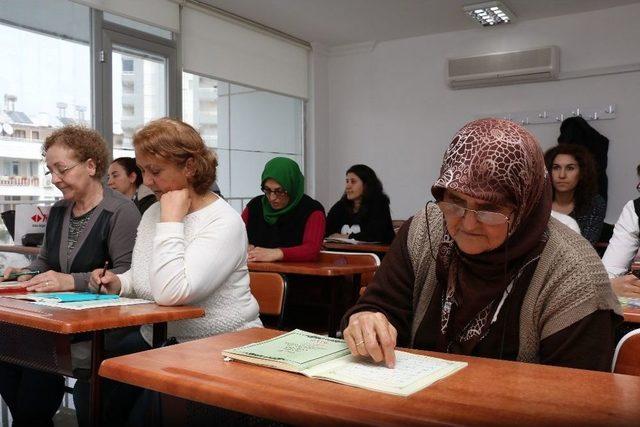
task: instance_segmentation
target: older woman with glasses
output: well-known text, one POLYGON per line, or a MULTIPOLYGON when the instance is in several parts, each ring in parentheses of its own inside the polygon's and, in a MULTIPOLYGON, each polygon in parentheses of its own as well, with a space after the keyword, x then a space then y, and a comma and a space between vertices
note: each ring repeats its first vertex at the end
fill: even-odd
MULTIPOLYGON (((12 272, 28 270, 42 272, 36 275, 23 275, 19 277, 28 291, 44 292, 65 291, 87 291, 91 270, 103 268, 106 262, 114 273, 126 272, 130 267, 134 238, 140 215, 134 204, 121 194, 102 185, 101 180, 106 171, 108 155, 105 142, 95 130, 74 126, 68 126, 55 131, 45 140, 42 150, 45 157, 47 172, 52 182, 62 193, 63 199, 55 203, 50 211, 43 245, 38 258, 25 268, 5 268, 3 279, 7 279, 12 272)), ((63 377, 3 363, 0 367, 0 393, 11 410, 15 425, 53 425, 51 420, 60 405, 64 391, 63 377)))
POLYGON ((431 189, 437 203, 428 205, 403 225, 367 291, 343 319, 344 336, 353 354, 372 358, 393 368, 395 361, 395 345, 452 353, 597 370, 609 370, 614 348, 614 328, 621 320, 621 310, 598 256, 588 242, 551 217, 551 188, 542 152, 535 138, 517 123, 496 119, 482 119, 467 124, 457 133, 445 154, 439 177, 431 189))
POLYGON ((295 161, 282 157, 276 157, 266 163, 261 180, 261 189, 264 195, 253 198, 244 209, 242 216, 247 228, 249 243, 248 261, 268 262, 273 261, 308 261, 316 259, 322 246, 326 220, 323 206, 304 193, 304 177, 295 161))

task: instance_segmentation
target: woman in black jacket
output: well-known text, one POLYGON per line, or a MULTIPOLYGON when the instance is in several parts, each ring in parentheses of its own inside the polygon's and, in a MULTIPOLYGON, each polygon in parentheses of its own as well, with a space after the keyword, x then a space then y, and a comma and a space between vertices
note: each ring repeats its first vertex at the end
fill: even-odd
POLYGON ((360 163, 349 168, 346 173, 345 194, 331 209, 327 217, 326 236, 331 237, 353 238, 360 241, 377 242, 387 244, 391 242, 395 236, 389 207, 390 201, 388 196, 384 193, 382 184, 373 170, 367 166, 360 163))

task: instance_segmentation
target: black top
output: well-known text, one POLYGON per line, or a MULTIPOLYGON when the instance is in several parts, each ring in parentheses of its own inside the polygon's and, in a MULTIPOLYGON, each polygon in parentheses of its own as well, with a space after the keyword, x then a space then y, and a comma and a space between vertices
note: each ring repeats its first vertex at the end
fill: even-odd
POLYGON ((305 226, 308 219, 311 214, 316 211, 320 211, 324 214, 324 208, 320 203, 305 194, 295 209, 287 214, 279 217, 275 224, 269 224, 264 220, 262 204, 262 198, 266 196, 257 196, 250 201, 247 206, 249 216, 247 224, 247 233, 250 244, 261 247, 268 248, 283 248, 301 245, 303 241, 305 226))
POLYGON ((568 215, 575 219, 579 226, 583 237, 593 244, 597 242, 602 231, 606 210, 606 201, 598 193, 592 200, 590 207, 580 214, 576 214, 575 210, 568 215))
POLYGON ((151 194, 146 196, 141 199, 138 199, 137 197, 133 200, 136 206, 140 212, 140 215, 143 215, 146 210, 157 201, 155 194, 151 194))
POLYGON ((349 234, 349 237, 360 241, 377 242, 387 244, 391 242, 395 236, 388 201, 382 198, 375 201, 361 205, 360 210, 356 213, 351 212, 349 205, 344 199, 340 199, 331 209, 327 217, 326 236, 335 233, 341 233, 342 228, 345 224, 350 227, 354 225, 359 225, 361 230, 359 233, 349 234))

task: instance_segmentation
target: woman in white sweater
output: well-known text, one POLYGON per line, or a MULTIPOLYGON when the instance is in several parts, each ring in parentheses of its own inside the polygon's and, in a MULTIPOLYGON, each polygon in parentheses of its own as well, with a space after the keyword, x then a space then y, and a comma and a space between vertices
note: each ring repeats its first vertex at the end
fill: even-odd
MULTIPOLYGON (((90 285, 96 289, 101 281, 103 292, 151 300, 161 305, 176 305, 193 304, 205 309, 205 317, 168 323, 168 334, 181 342, 260 325, 258 304, 250 291, 247 264, 247 238, 244 224, 239 214, 221 198, 208 190, 216 176, 217 160, 194 128, 180 121, 164 118, 150 123, 136 133, 133 141, 137 163, 142 171, 145 185, 153 191, 160 202, 155 204, 146 211, 139 225, 130 270, 118 275, 108 272, 101 278, 102 269, 93 271, 90 285)), ((122 342, 138 344, 126 349, 117 348, 116 354, 151 346, 152 328, 147 326, 140 331, 130 332, 122 342)), ((125 393, 119 391, 117 398, 120 412, 128 412, 122 408, 136 399, 120 399, 125 393)), ((105 424, 119 424, 122 420, 105 420, 105 424)), ((108 398, 113 399, 115 393, 106 393, 108 398)))

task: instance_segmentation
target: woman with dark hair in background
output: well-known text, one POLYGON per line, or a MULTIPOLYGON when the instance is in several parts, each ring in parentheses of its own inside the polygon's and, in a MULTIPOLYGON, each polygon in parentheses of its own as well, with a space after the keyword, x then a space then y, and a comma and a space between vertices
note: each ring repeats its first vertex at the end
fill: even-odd
POLYGON ((587 149, 591 154, 596 165, 597 180, 598 188, 597 192, 601 195, 605 202, 606 207, 608 184, 608 179, 606 173, 609 140, 588 124, 588 122, 583 118, 579 116, 565 119, 560 126, 560 134, 557 139, 559 144, 572 144, 581 146, 587 149))
POLYGON ((553 191, 553 204, 552 209, 557 212, 568 215, 576 220, 580 228, 581 234, 592 244, 598 241, 603 226, 606 209, 606 202, 597 192, 597 178, 595 165, 591 154, 583 147, 570 144, 562 144, 549 149, 545 154, 545 161, 547 169, 552 177, 553 191))
POLYGON ((128 197, 135 203, 139 210, 141 215, 156 201, 156 197, 150 189, 143 185, 143 179, 141 170, 137 165, 135 159, 130 157, 121 157, 113 160, 108 170, 108 186, 114 190, 118 191, 128 197))
POLYGON ((331 237, 352 238, 360 241, 377 242, 388 244, 392 241, 395 235, 392 223, 389 206, 390 202, 389 197, 384 193, 382 184, 373 170, 364 164, 356 164, 347 170, 345 182, 345 192, 343 196, 331 209, 327 217, 327 223, 326 236, 331 237))

